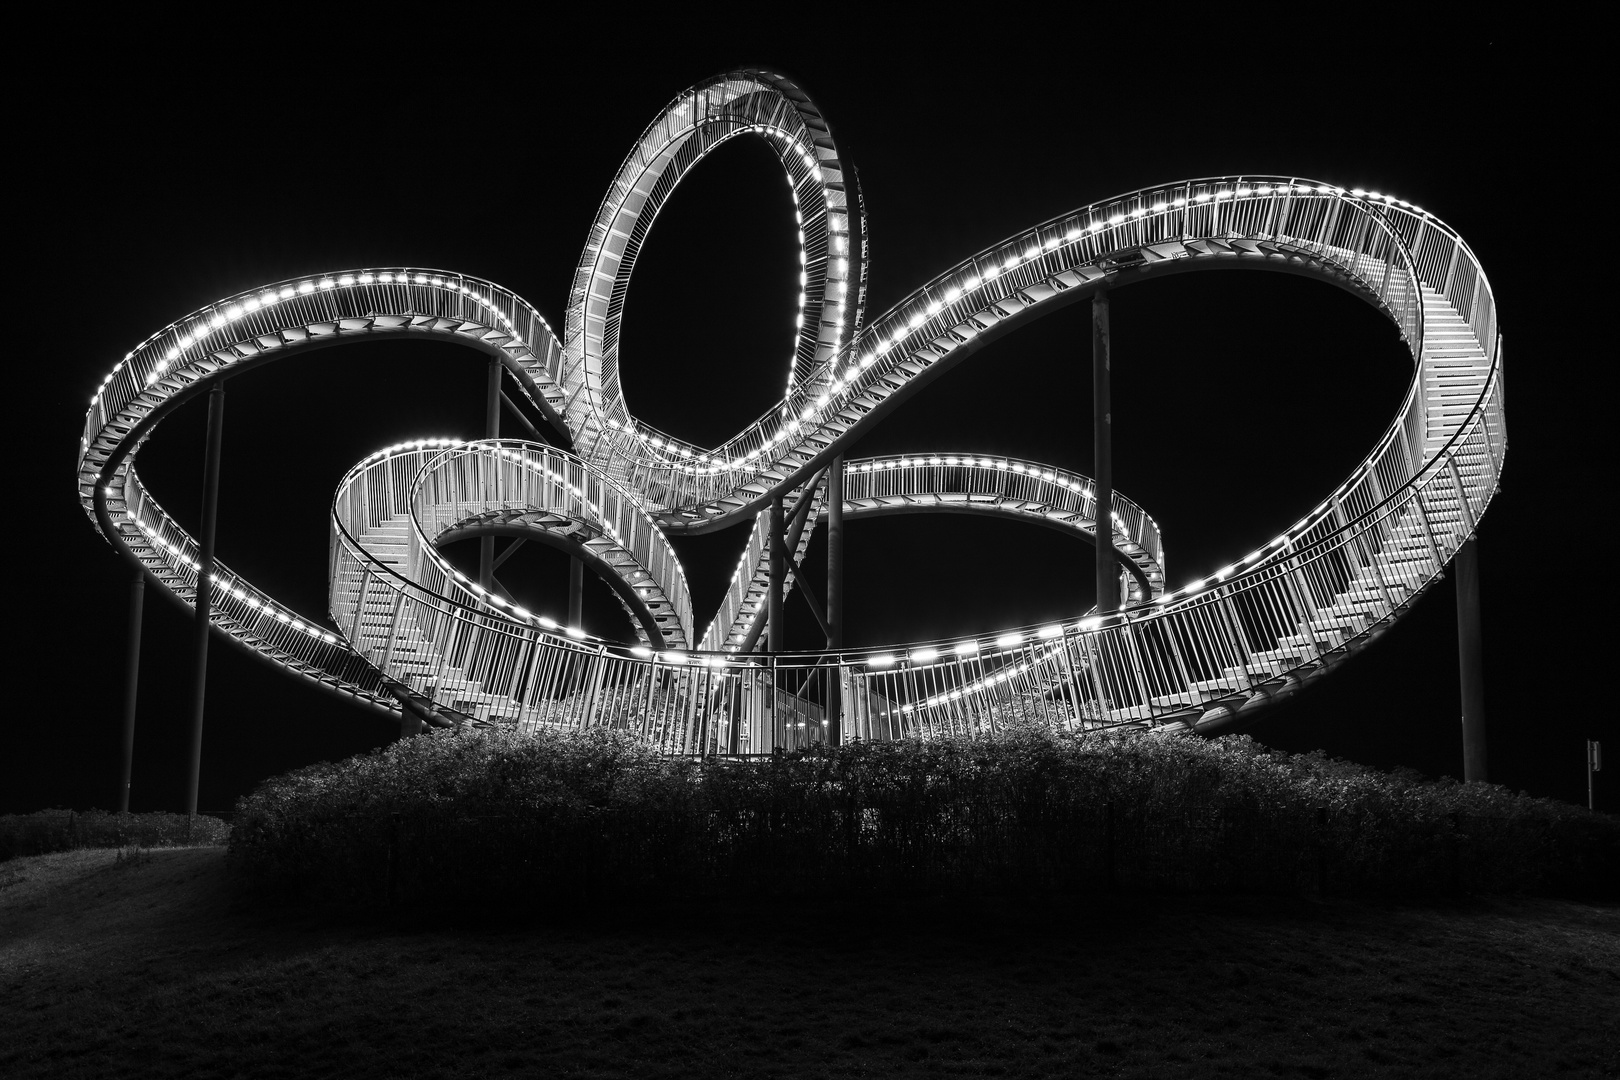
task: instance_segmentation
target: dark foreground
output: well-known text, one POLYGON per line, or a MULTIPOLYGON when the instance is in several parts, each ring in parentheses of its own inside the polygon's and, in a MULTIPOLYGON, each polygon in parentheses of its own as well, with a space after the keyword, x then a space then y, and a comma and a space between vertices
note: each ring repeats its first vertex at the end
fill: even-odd
POLYGON ((560 925, 498 924, 476 908, 440 911, 407 927, 345 924, 290 912, 246 909, 233 898, 221 849, 158 850, 129 859, 110 851, 72 852, 0 863, 0 1075, 12 1077, 626 1076, 1023 1076, 1620 1077, 1620 907, 1536 899, 1390 904, 1233 897, 1115 897, 1079 904, 976 901, 935 908, 913 903, 847 908, 640 905, 631 911, 560 925))

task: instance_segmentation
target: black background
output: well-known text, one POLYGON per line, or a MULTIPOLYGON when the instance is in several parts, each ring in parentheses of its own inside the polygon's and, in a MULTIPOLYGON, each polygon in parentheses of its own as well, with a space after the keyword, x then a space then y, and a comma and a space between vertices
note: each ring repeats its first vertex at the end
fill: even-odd
MULTIPOLYGON (((731 66, 772 66, 798 79, 821 106, 867 197, 871 263, 871 315, 962 258, 1046 218, 1141 186, 1213 174, 1276 173, 1395 193, 1435 212, 1468 239, 1493 281, 1506 343, 1510 448, 1502 490, 1480 530, 1491 779, 1535 794, 1584 801, 1583 739, 1614 732, 1609 677, 1607 500, 1613 456, 1592 378, 1614 355, 1591 277, 1609 198, 1582 149, 1612 126, 1571 53, 1550 62, 1537 32, 1463 34, 1360 16, 1308 28, 1283 8, 1237 20, 1038 20, 1021 8, 948 27, 923 14, 783 26, 747 35, 700 20, 626 30, 611 13, 594 22, 509 26, 498 12, 446 11, 441 25, 322 21, 295 29, 289 12, 239 27, 125 26, 49 34, 15 83, 11 378, 14 427, 8 735, 0 750, 0 811, 115 805, 128 571, 76 507, 72 458, 90 393, 117 359, 155 329, 221 296, 298 274, 394 264, 458 269, 514 288, 558 327, 586 228, 613 174, 644 126, 685 86, 731 66)), ((1410 356, 1378 314, 1330 286, 1277 275, 1224 272, 1145 283, 1114 295, 1116 485, 1161 522, 1174 586, 1243 556, 1309 510, 1358 462, 1387 426, 1411 374, 1410 356)), ((782 390, 798 272, 789 196, 765 144, 741 138, 719 149, 676 193, 651 234, 627 302, 622 354, 631 408, 672 434, 713 443, 759 415, 782 390)), ((480 434, 484 359, 449 345, 372 343, 319 353, 233 379, 227 401, 220 557, 308 617, 324 617, 328 502, 338 478, 364 453, 405 438, 480 434)), ((847 543, 848 639, 859 646, 1071 617, 1090 605, 1091 550, 1039 529, 951 516, 851 523, 847 543)), ((1091 472, 1089 345, 1083 304, 997 343, 905 405, 852 452, 1006 452, 1091 472)), ((1364 658, 1250 729, 1269 745, 1461 775, 1453 587, 1444 580, 1364 658)), ((384 744, 390 727, 217 643, 212 651, 201 806, 224 809, 266 775, 384 744)), ((148 590, 132 808, 177 809, 183 802, 190 630, 179 607, 148 590)), ((198 400, 164 423, 140 458, 141 475, 188 530, 197 525, 205 407, 198 400)), ((679 543, 704 624, 746 536, 738 529, 679 543)), ((559 613, 566 561, 525 548, 502 575, 533 608, 559 613)), ((616 634, 623 620, 593 581, 586 624, 616 634)), ((812 645, 810 616, 791 599, 790 646, 812 645)))

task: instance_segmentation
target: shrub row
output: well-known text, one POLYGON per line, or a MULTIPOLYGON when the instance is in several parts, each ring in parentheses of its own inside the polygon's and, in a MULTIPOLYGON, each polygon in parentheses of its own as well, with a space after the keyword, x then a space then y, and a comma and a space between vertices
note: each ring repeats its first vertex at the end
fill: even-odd
POLYGON ((1244 738, 1082 738, 1031 730, 992 741, 961 738, 814 748, 752 761, 699 761, 659 755, 623 732, 597 730, 529 735, 494 732, 417 738, 338 763, 317 765, 268 781, 239 804, 230 844, 232 865, 251 889, 359 906, 513 902, 536 908, 698 897, 1074 892, 1111 888, 1384 894, 1523 891, 1617 896, 1620 820, 1490 785, 1425 780, 1411 771, 1383 773, 1327 757, 1272 752, 1244 738))
POLYGON ((84 848, 182 846, 209 846, 226 844, 231 827, 219 818, 198 815, 194 823, 188 823, 188 815, 162 812, 134 814, 52 809, 28 814, 0 815, 0 862, 17 857, 84 848))

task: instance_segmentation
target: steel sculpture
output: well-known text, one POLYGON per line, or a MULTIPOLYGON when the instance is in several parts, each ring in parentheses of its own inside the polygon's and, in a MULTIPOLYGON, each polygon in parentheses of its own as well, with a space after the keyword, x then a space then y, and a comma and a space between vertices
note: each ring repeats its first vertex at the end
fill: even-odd
POLYGON ((458 342, 494 359, 573 450, 520 441, 418 442, 380 451, 354 466, 332 503, 329 626, 290 610, 219 562, 201 596, 214 633, 304 679, 379 713, 440 728, 607 724, 640 732, 673 753, 758 753, 823 739, 994 732, 1012 723, 1210 731, 1269 706, 1330 671, 1396 621, 1469 540, 1497 488, 1505 450, 1501 345, 1492 290, 1467 243, 1430 213, 1393 196, 1275 175, 1210 178, 1151 187, 1065 213, 966 259, 863 326, 864 248, 860 197, 821 114, 795 83, 766 71, 737 71, 703 82, 670 102, 626 158, 590 228, 559 337, 525 300, 482 278, 416 267, 374 267, 301 277, 229 297, 163 327, 115 364, 91 401, 78 454, 80 501, 101 532, 155 584, 187 606, 199 602, 199 569, 212 559, 151 497, 134 468, 137 449, 165 415, 242 369, 354 340, 423 336, 458 342), (1410 389, 1386 433, 1349 477, 1288 531, 1208 579, 1169 591, 1155 521, 1117 493, 1099 541, 1094 482, 1059 468, 965 450, 846 461, 842 452, 910 394, 1000 336, 1057 309, 1142 279, 1217 267, 1257 267, 1326 280, 1369 302, 1395 323, 1415 362, 1410 389), (658 210, 680 179, 714 146, 739 135, 760 138, 776 149, 796 199, 801 269, 796 342, 781 403, 717 448, 695 447, 632 416, 619 386, 619 317, 636 256, 658 210), (818 610, 832 647, 816 653, 758 652, 768 611, 793 584, 810 534, 823 518, 939 511, 993 514, 1034 521, 1108 544, 1124 571, 1124 605, 1048 626, 877 650, 839 648, 842 614, 818 610), (464 536, 540 539, 579 556, 611 585, 637 630, 635 645, 598 639, 517 605, 492 579, 471 580, 447 563, 438 546, 464 536), (709 532, 747 521, 754 531, 719 610, 700 632, 670 534, 709 532))

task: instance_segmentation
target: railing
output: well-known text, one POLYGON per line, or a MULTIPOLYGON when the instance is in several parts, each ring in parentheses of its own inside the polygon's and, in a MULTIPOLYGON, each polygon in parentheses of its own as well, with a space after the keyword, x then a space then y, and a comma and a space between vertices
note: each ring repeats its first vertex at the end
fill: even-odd
MULTIPOLYGON (((709 450, 667 439, 655 449, 626 427, 611 430, 585 454, 598 467, 624 477, 630 487, 655 493, 653 503, 695 509, 724 499, 797 450, 852 400, 873 392, 888 396, 887 380, 907 380, 969 343, 981 330, 963 329, 1008 318, 1007 306, 1033 307, 1092 279, 1087 275, 1063 279, 1079 270, 1093 271, 1110 254, 1151 246, 1213 240, 1275 245, 1277 251, 1313 256, 1337 269, 1382 305, 1410 344, 1421 340, 1422 306, 1401 229, 1417 235, 1424 223, 1432 227, 1431 249, 1456 238, 1430 216, 1323 184, 1278 177, 1226 177, 1145 189, 1056 218, 962 262, 872 321, 857 341, 846 342, 830 366, 832 388, 823 401, 805 390, 786 399, 720 447, 709 450)), ((1229 253, 1212 250, 1185 252, 1182 257, 1229 253)))
POLYGON ((535 385, 564 387, 562 350, 546 322, 523 298, 484 279, 432 269, 387 267, 295 278, 230 296, 170 324, 146 339, 113 367, 91 400, 80 446, 81 485, 91 482, 110 450, 122 443, 121 431, 135 426, 170 398, 215 373, 253 366, 280 352, 383 332, 432 333, 503 351, 527 376, 526 390, 535 385))
MULTIPOLYGON (((1043 508, 1043 516, 1055 520, 1079 519, 1096 522, 1095 481, 1078 473, 1004 455, 927 453, 894 455, 845 462, 844 501, 858 506, 917 496, 961 495, 965 506, 988 506, 1003 502, 1024 503, 1043 508)), ((1162 592, 1164 555, 1157 522, 1135 502, 1116 492, 1112 502, 1113 546, 1138 560, 1144 574, 1155 586, 1154 596, 1162 592)))
MULTIPOLYGON (((673 100, 640 136, 616 175, 596 215, 576 271, 566 322, 565 338, 570 364, 582 370, 588 389, 569 416, 582 454, 598 467, 632 481, 635 473, 617 470, 661 462, 679 468, 691 459, 692 447, 632 418, 619 387, 617 355, 620 317, 636 255, 665 199, 690 169, 718 144, 744 133, 764 138, 781 159, 797 208, 801 273, 798 322, 786 382, 790 393, 819 394, 829 381, 828 362, 859 320, 858 297, 851 297, 852 269, 860 266, 862 241, 852 222, 843 164, 817 107, 789 80, 770 72, 741 71, 723 74, 691 88, 673 100)), ((656 481, 644 476, 633 488, 652 493, 656 481)))
MULTIPOLYGON (((581 328, 607 313, 586 307, 604 234, 594 229, 569 311, 567 351, 522 299, 481 279, 412 268, 360 270, 294 280, 233 296, 162 329, 117 363, 91 401, 78 458, 80 502, 100 528, 185 603, 196 590, 197 546, 149 496, 133 468, 134 452, 159 419, 212 381, 284 355, 380 333, 434 334, 500 357, 539 406, 567 420, 584 461, 528 444, 421 445, 368 459, 351 474, 334 505, 330 608, 337 632, 297 616, 218 564, 214 627, 278 665, 382 708, 403 687, 441 704, 452 722, 625 726, 682 753, 758 753, 817 739, 834 716, 851 737, 993 732, 1028 720, 1079 728, 1126 724, 1207 726, 1292 692, 1385 628, 1442 570, 1495 494, 1506 445, 1496 307, 1488 282, 1468 245, 1432 216, 1397 199, 1288 178, 1231 176, 1146 189, 1056 218, 962 262, 874 320, 856 341, 815 339, 814 362, 783 403, 713 452, 651 434, 604 394, 602 358, 581 328), (599 527, 604 562, 652 581, 662 594, 631 593, 692 636, 692 613, 677 562, 653 514, 717 523, 752 515, 762 500, 803 483, 814 464, 869 427, 872 407, 937 367, 960 361, 986 335, 1049 311, 1134 268, 1222 259, 1253 259, 1342 283, 1386 311, 1413 350, 1419 370, 1395 421, 1350 478, 1280 537, 1207 580, 1161 595, 1159 581, 1127 612, 974 638, 824 654, 732 655, 605 643, 482 593, 443 560, 428 541, 447 527, 533 511, 599 527), (1466 329, 1485 361, 1445 398, 1428 339, 1432 316, 1466 329), (366 549, 367 532, 410 519, 401 567, 366 549)), ((741 80, 689 100, 700 114, 757 94, 704 138, 749 130, 772 139, 790 111, 817 149, 787 163, 798 193, 829 190, 837 160, 815 111, 789 83, 741 80)), ((1119 502, 1116 540, 1137 562, 1163 567, 1156 525, 1132 503, 1119 502)), ((631 176, 603 205, 645 232, 634 203, 665 196, 631 176)), ((977 462, 945 485, 1037 483, 977 462)), ((849 205, 835 199, 824 212, 828 264, 840 229, 853 233, 849 205)), ((849 485, 878 499, 887 473, 856 466, 849 485)), ((1084 517, 1086 484, 1065 474, 1060 498, 1084 517)), ((637 174, 652 184, 673 164, 670 185, 694 161, 670 158, 637 174)))
MULTIPOLYGON (((527 631, 503 636, 485 625, 466 635, 483 671, 514 672, 517 654, 545 640, 568 655, 535 679, 509 683, 517 720, 568 724, 604 722, 630 726, 680 752, 747 752, 819 739, 836 696, 846 734, 867 737, 996 731, 1007 724, 1034 720, 1074 727, 1208 721, 1277 697, 1332 664, 1383 626, 1431 582, 1471 530, 1492 494, 1505 448, 1494 340, 1485 393, 1460 431, 1435 452, 1426 447, 1419 379, 1384 439, 1352 478, 1278 540, 1207 583, 1114 617, 875 653, 865 650, 834 655, 746 657, 669 653, 644 657, 600 643, 592 656, 586 646, 527 631)), ((1444 259, 1451 286, 1462 290, 1461 316, 1474 328, 1495 327, 1486 289, 1471 254, 1452 236, 1453 257, 1444 259)), ((1414 333, 1421 333, 1419 288, 1388 289, 1399 276, 1367 259, 1319 247, 1338 267, 1351 265, 1389 291, 1391 312, 1405 312, 1414 333)), ((1418 254, 1434 267, 1443 228, 1424 220, 1418 254)), ((852 486, 881 483, 856 468, 852 486)), ((1356 235, 1384 235, 1369 225, 1356 235)), ((449 608, 433 618, 456 620, 449 608)))
MULTIPOLYGON (((844 512, 851 517, 901 511, 933 512, 952 510, 1013 516, 1094 536, 1095 502, 1094 481, 1077 473, 1003 455, 981 456, 945 453, 901 455, 849 460, 844 463, 844 512)), ((735 652, 760 613, 769 573, 766 512, 761 510, 716 615, 700 641, 702 650, 735 652)), ((1162 543, 1156 522, 1134 502, 1115 493, 1113 545, 1135 563, 1134 574, 1127 574, 1127 595, 1134 600, 1150 599, 1164 592, 1162 543)), ((809 541, 811 529, 804 530, 797 549, 789 553, 796 567, 809 541)), ((816 519, 826 516, 823 485, 814 492, 816 519)), ((794 493, 793 502, 802 496, 803 488, 794 493)))
MULTIPOLYGON (((769 586, 770 562, 769 507, 756 514, 750 535, 716 613, 699 642, 699 649, 721 653, 738 651, 757 621, 765 618, 766 592, 769 586)), ((826 487, 817 477, 784 496, 784 502, 797 507, 799 500, 809 498, 813 505, 805 512, 819 514, 823 507, 826 487)), ((786 552, 796 572, 809 545, 815 522, 807 522, 800 534, 798 544, 786 552)), ((791 575, 783 582, 784 599, 792 591, 797 579, 791 575)))
POLYGON ((1278 696, 1347 654, 1352 643, 1374 632, 1432 581, 1470 530, 1496 477, 1484 419, 1498 401, 1495 382, 1477 421, 1416 482, 1347 525, 1312 542, 1292 544, 1255 570, 1169 605, 1148 605, 1106 621, 1011 631, 991 637, 915 646, 885 654, 862 650, 833 655, 734 656, 675 653, 648 655, 526 628, 423 594, 401 580, 393 585, 406 599, 395 618, 419 627, 438 653, 460 660, 468 675, 517 703, 509 714, 477 718, 574 726, 604 723, 636 731, 677 753, 735 753, 801 745, 824 737, 829 699, 839 696, 845 736, 872 738, 994 732, 1013 723, 1042 722, 1075 729, 1196 717, 1223 700, 1238 708, 1278 696), (1409 558, 1375 562, 1404 541, 1409 558))
MULTIPOLYGON (((485 441, 442 451, 425 463, 416 481, 410 510, 415 524, 412 550, 439 559, 429 540, 450 527, 475 519, 523 521, 528 511, 550 511, 600 531, 599 538, 585 542, 634 589, 639 606, 657 613, 658 620, 673 623, 662 637, 654 627, 650 640, 653 645, 685 647, 693 640, 693 615, 689 589, 679 560, 666 537, 643 508, 642 499, 565 452, 531 443, 485 441)), ((441 571, 450 574, 445 593, 469 603, 503 605, 500 597, 484 595, 441 562, 441 571)))
MULTIPOLYGON (((261 592, 217 558, 212 573, 211 625, 229 638, 278 663, 364 702, 392 708, 392 702, 375 670, 356 656, 341 637, 314 620, 308 620, 261 592)), ((199 545, 146 493, 132 466, 123 467, 107 499, 111 516, 118 524, 118 542, 138 551, 142 563, 155 574, 162 585, 186 603, 194 601, 199 569, 199 545)))

